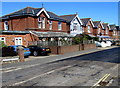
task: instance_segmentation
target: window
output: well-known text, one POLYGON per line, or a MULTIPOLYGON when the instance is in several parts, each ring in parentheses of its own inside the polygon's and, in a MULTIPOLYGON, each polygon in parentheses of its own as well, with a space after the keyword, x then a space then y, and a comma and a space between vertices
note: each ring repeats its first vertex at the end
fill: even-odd
POLYGON ((104 34, 104 30, 102 30, 102 34, 104 34))
POLYGON ((38 17, 38 28, 41 28, 42 23, 41 18, 42 17, 38 17))
POLYGON ((48 29, 52 30, 52 21, 50 19, 49 24, 50 24, 50 28, 48 29))
POLYGON ((106 28, 106 34, 108 34, 108 30, 106 28))
POLYGON ((73 31, 77 30, 77 23, 74 23, 73 26, 73 31))
POLYGON ((63 30, 61 29, 62 27, 62 26, 61 22, 58 22, 58 30, 63 30))
POLYGON ((100 34, 100 28, 98 28, 98 34, 100 34))
POLYGON ((8 30, 9 29, 8 26, 8 21, 5 21, 4 24, 4 30, 8 30))
POLYGON ((45 18, 43 16, 42 21, 42 27, 44 30, 45 26, 45 18))
POLYGON ((3 41, 5 44, 5 37, 0 37, 0 41, 3 41))
POLYGON ((116 31, 114 29, 113 34, 114 35, 116 35, 116 31))
POLYGON ((16 37, 15 40, 15 45, 22 45, 22 37, 16 37))
POLYGON ((90 26, 88 26, 88 33, 91 33, 90 28, 90 26))

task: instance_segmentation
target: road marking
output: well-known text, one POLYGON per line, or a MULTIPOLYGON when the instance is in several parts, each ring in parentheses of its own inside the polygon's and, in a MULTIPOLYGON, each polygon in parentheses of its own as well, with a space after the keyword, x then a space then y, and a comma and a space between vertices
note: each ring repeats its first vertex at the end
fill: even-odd
POLYGON ((45 73, 35 76, 26 80, 15 83, 12 85, 9 86, 14 86, 19 85, 32 80, 39 77, 43 77, 42 76, 50 74, 56 71, 62 70, 68 68, 72 67, 73 66, 75 65, 68 65, 70 66, 65 66, 58 69, 58 68, 54 70, 49 71, 45 73))
POLYGON ((5 73, 14 71, 23 69, 32 67, 40 65, 41 64, 36 64, 32 65, 25 66, 21 67, 23 66, 17 67, 12 67, 4 69, 1 69, 3 74, 4 73, 5 73))
POLYGON ((111 74, 105 74, 98 82, 94 84, 91 88, 95 88, 100 85, 97 85, 101 82, 106 80, 110 75, 111 74))

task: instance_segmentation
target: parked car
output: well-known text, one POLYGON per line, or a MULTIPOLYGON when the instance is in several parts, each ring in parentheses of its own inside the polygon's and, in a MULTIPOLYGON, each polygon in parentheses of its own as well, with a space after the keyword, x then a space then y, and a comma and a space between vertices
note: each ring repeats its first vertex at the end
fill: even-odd
POLYGON ((101 47, 101 43, 97 41, 95 41, 95 43, 97 47, 101 47))
POLYGON ((31 53, 31 55, 37 56, 40 55, 49 55, 51 52, 50 48, 41 47, 34 45, 32 45, 28 47, 30 49, 31 53))
POLYGON ((18 52, 17 49, 19 48, 17 47, 21 47, 20 46, 24 48, 24 57, 27 57, 31 54, 30 49, 20 45, 9 45, 11 46, 7 46, 13 48, 15 52, 19 53, 18 52))
POLYGON ((106 40, 106 42, 107 46, 111 46, 112 44, 112 42, 108 40, 106 40))

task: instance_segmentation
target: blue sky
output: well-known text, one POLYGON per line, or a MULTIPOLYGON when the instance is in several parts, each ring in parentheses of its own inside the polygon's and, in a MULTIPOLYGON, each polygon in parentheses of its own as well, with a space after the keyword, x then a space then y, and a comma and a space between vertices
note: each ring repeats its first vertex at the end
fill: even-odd
MULTIPOLYGON (((56 13, 58 15, 75 14, 77 12, 80 18, 86 18, 88 17, 93 19, 93 21, 101 20, 102 22, 106 22, 110 24, 114 24, 118 25, 118 2, 44 2, 43 5, 44 3, 44 8, 49 11, 56 13)), ((2 15, 5 15, 18 10, 26 7, 29 6, 29 7, 40 8, 42 7, 41 2, 2 2, 2 15)))

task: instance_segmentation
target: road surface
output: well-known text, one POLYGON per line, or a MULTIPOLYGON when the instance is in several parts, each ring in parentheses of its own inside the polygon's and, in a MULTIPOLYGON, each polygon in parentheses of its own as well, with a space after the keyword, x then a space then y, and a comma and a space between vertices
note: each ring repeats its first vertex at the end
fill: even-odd
MULTIPOLYGON (((96 85, 96 83, 103 77, 108 75, 106 74, 109 74, 107 78, 106 76, 105 82, 110 82, 106 84, 109 86, 118 86, 118 82, 117 80, 119 72, 118 73, 119 69, 118 67, 120 62, 119 54, 118 54, 120 51, 120 47, 116 47, 118 48, 114 48, 96 52, 88 54, 82 55, 64 59, 51 62, 42 64, 38 64, 40 59, 37 60, 39 61, 33 64, 25 64, 25 66, 22 62, 22 65, 11 67, 7 67, 7 65, 4 66, 10 69, 3 69, 2 72, 2 86, 91 86, 96 85)), ((23 62, 26 63, 28 62, 23 62)))

